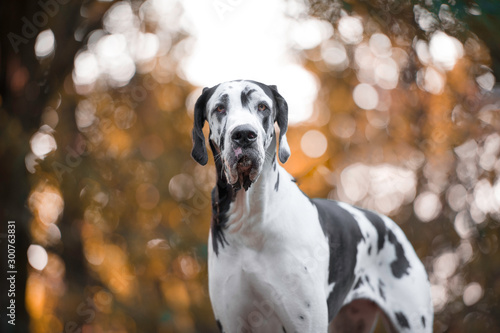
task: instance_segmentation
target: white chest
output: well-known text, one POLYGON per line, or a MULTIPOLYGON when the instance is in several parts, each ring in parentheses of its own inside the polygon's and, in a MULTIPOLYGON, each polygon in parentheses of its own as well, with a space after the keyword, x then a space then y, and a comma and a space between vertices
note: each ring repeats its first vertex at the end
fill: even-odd
POLYGON ((238 216, 229 225, 225 233, 226 240, 229 244, 219 251, 218 255, 209 249, 209 282, 210 296, 216 317, 221 319, 229 327, 224 327, 225 332, 238 332, 244 328, 261 332, 281 332, 283 327, 289 332, 326 331, 327 321, 327 310, 326 303, 329 254, 327 242, 319 223, 316 208, 300 193, 292 193, 293 186, 280 202, 273 203, 275 208, 264 212, 265 216, 252 214, 251 211, 232 211, 233 216, 238 216), (301 202, 291 202, 292 198, 301 202))

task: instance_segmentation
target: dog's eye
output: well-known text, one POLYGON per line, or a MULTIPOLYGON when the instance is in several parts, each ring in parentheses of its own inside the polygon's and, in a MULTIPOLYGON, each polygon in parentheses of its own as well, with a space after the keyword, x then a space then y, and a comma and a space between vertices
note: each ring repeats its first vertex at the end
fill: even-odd
POLYGON ((258 111, 264 111, 268 109, 267 105, 266 105, 262 103, 261 102, 258 106, 258 111))
POLYGON ((220 113, 224 113, 226 110, 225 106, 221 104, 216 106, 216 111, 220 113))

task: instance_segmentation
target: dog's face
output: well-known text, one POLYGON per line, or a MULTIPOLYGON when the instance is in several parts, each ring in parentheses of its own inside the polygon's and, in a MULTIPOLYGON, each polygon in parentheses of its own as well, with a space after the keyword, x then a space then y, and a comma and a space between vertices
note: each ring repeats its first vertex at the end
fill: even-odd
POLYGON ((193 158, 202 165, 206 164, 208 159, 204 138, 202 130, 205 120, 208 121, 210 129, 209 140, 217 165, 220 157, 220 167, 224 173, 228 182, 238 189, 242 187, 246 189, 257 179, 261 172, 266 158, 266 152, 274 140, 274 122, 276 121, 280 129, 280 140, 279 158, 282 163, 286 162, 290 154, 289 148, 286 141, 287 119, 288 110, 286 102, 275 87, 252 81, 229 81, 210 88, 205 88, 196 103, 194 117, 193 140, 194 144, 192 154, 193 158))

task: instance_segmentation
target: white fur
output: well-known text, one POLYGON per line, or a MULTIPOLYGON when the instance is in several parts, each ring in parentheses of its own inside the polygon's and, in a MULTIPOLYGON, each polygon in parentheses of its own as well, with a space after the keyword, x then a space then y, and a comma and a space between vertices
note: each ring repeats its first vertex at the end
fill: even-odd
MULTIPOLYGON (((331 293, 347 287, 328 283, 331 245, 322 228, 318 209, 296 185, 290 175, 276 162, 276 137, 273 126, 266 132, 262 125, 262 115, 256 112, 258 103, 265 101, 273 111, 273 117, 276 111, 273 102, 257 84, 243 81, 220 84, 207 103, 206 114, 211 130, 210 138, 217 148, 221 146, 221 136, 225 133, 222 153, 214 158, 224 161, 242 150, 231 143, 231 133, 238 125, 250 125, 257 131, 258 137, 254 147, 259 159, 258 179, 246 190, 240 189, 231 202, 222 232, 225 241, 218 243, 218 254, 214 250, 211 233, 209 237, 209 291, 215 317, 222 324, 224 333, 243 332, 278 332, 321 333, 327 332, 329 326, 327 300, 331 293), (225 93, 231 109, 222 117, 212 112, 225 93), (250 88, 255 89, 248 106, 244 107, 241 101, 241 91, 250 88)), ((386 317, 403 332, 432 332, 433 316, 427 276, 423 266, 400 228, 389 218, 380 215, 386 231, 390 230, 404 250, 404 256, 410 264, 406 273, 397 279, 391 271, 391 264, 396 258, 396 246, 385 236, 384 246, 378 252, 377 241, 379 236, 374 225, 363 211, 347 204, 339 203, 339 207, 353 216, 363 236, 357 247, 353 286, 348 286, 346 298, 334 301, 344 306, 330 326, 344 332, 352 331, 352 325, 360 322, 365 326, 362 332, 369 332, 381 309, 386 317), (354 283, 361 277, 370 281, 355 288, 354 283), (397 323, 408 321, 409 329, 397 323), (404 319, 398 318, 397 312, 404 314, 404 319), (379 289, 380 280, 383 284, 383 293, 379 289)), ((289 153, 286 136, 282 136, 280 152, 289 153)), ((349 256, 343 248, 332 247, 336 252, 331 253, 349 256)), ((335 221, 338 228, 345 230, 342 223, 347 221, 335 221)), ((226 175, 231 176, 226 164, 226 175)))
POLYGON ((273 188, 276 177, 271 167, 265 167, 257 182, 251 186, 247 192, 239 191, 235 201, 231 204, 226 238, 229 244, 217 257, 209 246, 209 282, 210 296, 216 317, 224 323, 224 332, 245 332, 244 328, 257 332, 282 332, 282 326, 289 332, 326 332, 328 326, 327 317, 328 312, 326 301, 318 302, 327 298, 328 244, 319 223, 313 223, 318 219, 316 209, 291 181, 291 176, 279 165, 277 171, 280 175, 280 185, 277 193, 273 188), (305 302, 310 303, 310 309, 305 306, 305 302), (304 316, 305 320, 300 320, 299 316, 304 316))

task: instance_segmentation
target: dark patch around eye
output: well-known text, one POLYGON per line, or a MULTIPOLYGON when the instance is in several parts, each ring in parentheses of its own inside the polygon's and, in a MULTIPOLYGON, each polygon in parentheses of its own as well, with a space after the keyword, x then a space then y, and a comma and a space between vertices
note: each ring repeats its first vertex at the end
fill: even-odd
POLYGON ((265 116, 262 121, 262 123, 264 130, 267 134, 268 131, 269 125, 269 116, 265 116))
POLYGON ((215 108, 216 110, 218 106, 224 106, 226 109, 229 103, 229 98, 228 94, 224 94, 220 96, 218 102, 216 104, 215 108))
POLYGON ((218 121, 221 122, 227 112, 227 111, 229 107, 229 97, 227 94, 223 94, 219 99, 219 100, 216 104, 212 112, 213 114, 214 112, 216 116, 218 121), (222 107, 226 110, 224 112, 220 112, 217 108, 222 107))
POLYGON ((257 111, 260 111, 258 112, 266 114, 270 113, 270 108, 266 102, 260 102, 257 106, 257 111))

